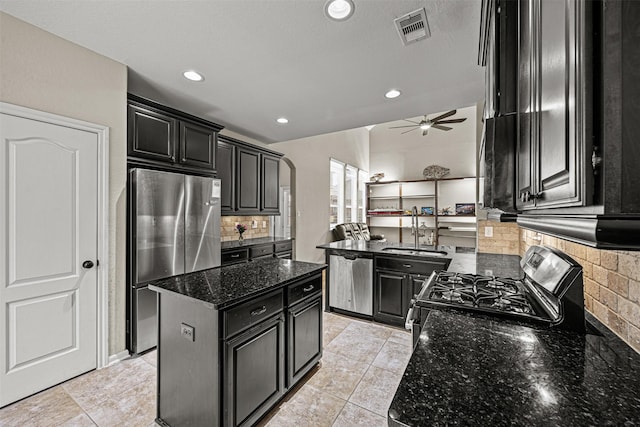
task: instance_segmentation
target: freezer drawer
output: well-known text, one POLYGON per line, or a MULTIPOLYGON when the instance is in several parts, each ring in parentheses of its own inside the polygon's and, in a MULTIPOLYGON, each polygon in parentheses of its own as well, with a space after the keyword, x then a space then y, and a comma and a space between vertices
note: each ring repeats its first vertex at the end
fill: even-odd
POLYGON ((373 315, 373 260, 370 258, 365 258, 354 255, 346 254, 342 255, 330 255, 329 305, 332 307, 349 311, 361 314, 369 315, 373 315))

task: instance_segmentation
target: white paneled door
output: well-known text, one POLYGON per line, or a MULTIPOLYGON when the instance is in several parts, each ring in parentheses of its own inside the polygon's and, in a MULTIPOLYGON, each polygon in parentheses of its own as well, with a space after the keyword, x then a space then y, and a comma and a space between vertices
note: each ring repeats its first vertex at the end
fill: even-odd
POLYGON ((0 344, 0 407, 95 368, 97 361, 97 227, 98 143, 96 134, 66 126, 2 113, 0 117, 0 278, 0 344))

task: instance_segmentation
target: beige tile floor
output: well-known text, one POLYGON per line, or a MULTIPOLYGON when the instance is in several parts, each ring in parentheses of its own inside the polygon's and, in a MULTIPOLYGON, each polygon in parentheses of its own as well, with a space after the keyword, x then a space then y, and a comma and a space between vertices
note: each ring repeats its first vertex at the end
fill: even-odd
MULTIPOLYGON (((321 363, 258 424, 262 427, 299 426, 387 426, 386 413, 411 352, 411 335, 406 331, 324 312, 324 351, 321 363)), ((133 426, 150 427, 155 425, 156 357, 155 350, 141 357, 129 359, 104 369, 88 373, 6 407, 0 410, 0 426, 70 426, 133 426)))

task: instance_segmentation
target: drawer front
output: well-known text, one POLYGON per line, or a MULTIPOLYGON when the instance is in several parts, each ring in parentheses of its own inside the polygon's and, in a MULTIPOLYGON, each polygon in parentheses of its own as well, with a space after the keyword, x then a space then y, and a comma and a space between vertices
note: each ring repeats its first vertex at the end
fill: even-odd
POLYGON ((274 244, 275 250, 276 253, 290 251, 292 250, 292 243, 291 241, 287 241, 285 242, 279 242, 274 244))
POLYGON ((224 315, 225 339, 238 333, 283 310, 283 294, 281 289, 277 291, 239 305, 225 311, 224 315))
POLYGON ((288 287, 288 306, 291 306, 297 302, 302 300, 308 297, 316 294, 322 290, 322 275, 318 275, 311 278, 298 283, 293 284, 288 287))
POLYGON ((248 258, 248 253, 247 249, 241 249, 237 250, 223 251, 221 254, 221 265, 227 265, 239 262, 246 261, 248 258))
POLYGON ((252 259, 255 258, 273 254, 273 247, 271 243, 267 245, 255 246, 250 248, 250 256, 252 259))
POLYGON ((433 270, 441 270, 446 268, 446 262, 431 261, 411 259, 406 258, 376 257, 376 268, 391 270, 415 274, 429 275, 433 270))

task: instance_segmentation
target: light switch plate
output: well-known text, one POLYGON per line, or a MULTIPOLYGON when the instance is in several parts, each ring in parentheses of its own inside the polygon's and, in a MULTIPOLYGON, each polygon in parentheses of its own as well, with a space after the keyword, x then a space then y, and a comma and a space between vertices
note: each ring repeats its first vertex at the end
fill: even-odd
POLYGON ((485 237, 493 237, 493 228, 492 226, 489 226, 485 227, 485 237))
POLYGON ((195 332, 194 327, 191 326, 184 323, 182 323, 181 326, 181 335, 188 340, 192 342, 196 341, 195 340, 195 332))

